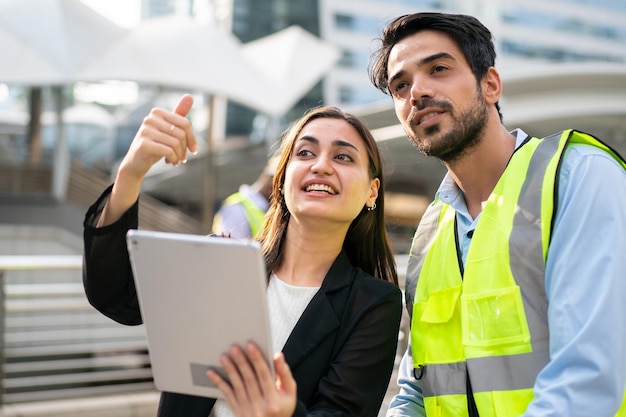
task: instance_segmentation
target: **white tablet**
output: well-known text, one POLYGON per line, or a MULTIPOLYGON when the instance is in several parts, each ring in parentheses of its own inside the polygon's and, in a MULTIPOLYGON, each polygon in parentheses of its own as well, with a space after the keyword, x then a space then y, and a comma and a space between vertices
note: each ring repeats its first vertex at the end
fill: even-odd
POLYGON ((273 373, 272 350, 266 296, 267 279, 259 242, 222 237, 133 230, 127 232, 127 242, 140 308, 145 326, 154 381, 158 390, 215 398, 224 398, 221 392, 206 376, 206 370, 212 368, 224 375, 218 358, 234 344, 244 345, 248 341, 254 341, 264 353, 273 373))

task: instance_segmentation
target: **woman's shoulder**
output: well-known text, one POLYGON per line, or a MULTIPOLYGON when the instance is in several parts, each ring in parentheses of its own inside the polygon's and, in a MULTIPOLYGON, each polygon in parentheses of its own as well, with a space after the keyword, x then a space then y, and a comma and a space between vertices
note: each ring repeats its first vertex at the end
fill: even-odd
POLYGON ((371 294, 373 296, 381 298, 392 297, 401 297, 401 291, 399 287, 393 283, 382 279, 377 278, 355 266, 355 286, 361 291, 367 294, 371 294))
POLYGON ((373 276, 359 267, 352 265, 345 252, 342 252, 335 261, 322 286, 327 291, 348 291, 351 295, 360 297, 363 301, 367 300, 374 301, 391 298, 392 299, 401 298, 401 292, 397 285, 393 283, 373 276))
POLYGON ((354 268, 354 273, 347 300, 347 305, 350 312, 348 315, 358 321, 360 317, 369 314, 374 314, 381 320, 385 322, 394 322, 399 320, 402 313, 402 294, 400 289, 394 284, 388 281, 376 278, 358 268, 354 268))

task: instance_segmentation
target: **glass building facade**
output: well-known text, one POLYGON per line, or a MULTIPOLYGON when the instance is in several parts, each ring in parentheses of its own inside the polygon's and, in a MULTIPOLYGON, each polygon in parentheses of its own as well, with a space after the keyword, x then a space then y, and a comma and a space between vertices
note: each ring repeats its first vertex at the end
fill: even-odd
POLYGON ((572 0, 556 3, 540 4, 520 2, 505 2, 501 9, 500 53, 505 58, 537 59, 558 62, 581 62, 590 61, 626 63, 626 3, 620 0, 589 1, 581 0, 572 0))
MULTIPOLYGON (((315 36, 320 36, 319 11, 317 0, 232 0, 232 16, 231 29, 233 33, 240 41, 244 43, 258 39, 286 28, 292 25, 298 25, 315 36)), ((249 135, 252 130, 256 113, 250 109, 230 101, 227 108, 226 129, 226 135, 249 135)), ((323 92, 320 82, 311 91, 296 104, 291 112, 284 116, 283 125, 301 115, 304 109, 323 103, 323 92)))

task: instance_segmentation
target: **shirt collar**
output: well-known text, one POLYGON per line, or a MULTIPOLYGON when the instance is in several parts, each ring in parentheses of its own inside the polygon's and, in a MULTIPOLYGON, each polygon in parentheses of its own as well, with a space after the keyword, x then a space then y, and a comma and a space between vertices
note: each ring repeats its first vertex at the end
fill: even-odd
MULTIPOLYGON (((455 182, 449 172, 447 172, 444 177, 435 195, 435 200, 439 199, 444 203, 451 206, 456 211, 467 211, 464 198, 463 198, 461 190, 455 182)), ((509 131, 516 139, 516 145, 515 143, 516 150, 525 141, 528 136, 526 132, 519 128, 509 131)))

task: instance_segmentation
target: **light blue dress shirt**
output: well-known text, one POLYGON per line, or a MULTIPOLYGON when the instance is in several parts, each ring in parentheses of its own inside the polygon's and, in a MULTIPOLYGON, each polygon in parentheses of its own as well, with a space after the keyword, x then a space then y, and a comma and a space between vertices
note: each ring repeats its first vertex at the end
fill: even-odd
MULTIPOLYGON (((558 205, 546 265, 545 287, 549 305, 548 314, 550 333, 550 361, 538 375, 534 388, 534 399, 529 405, 523 417, 537 417, 558 416, 605 417, 614 416, 622 401, 626 381, 626 171, 609 154, 587 145, 572 145, 566 151, 559 176, 558 205)), ((412 375, 413 365, 409 345, 400 365, 398 377, 399 392, 391 402, 387 416, 425 416, 422 392, 412 375)), ((467 233, 474 230, 479 218, 472 219, 468 212, 462 193, 448 174, 444 179, 437 193, 441 200, 455 209, 457 213, 459 240, 464 263, 471 239, 467 233)), ((517 138, 518 147, 528 135, 519 129, 512 132, 517 138)))

